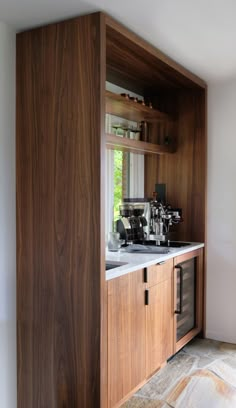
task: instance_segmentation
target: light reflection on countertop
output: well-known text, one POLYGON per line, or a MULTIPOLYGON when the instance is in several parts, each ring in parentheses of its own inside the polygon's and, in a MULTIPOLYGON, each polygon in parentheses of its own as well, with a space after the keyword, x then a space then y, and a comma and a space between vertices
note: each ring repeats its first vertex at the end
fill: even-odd
POLYGON ((204 243, 195 243, 191 242, 187 247, 174 248, 168 247, 169 252, 166 254, 157 254, 135 253, 129 253, 122 249, 118 252, 111 252, 106 249, 106 262, 122 262, 126 264, 106 271, 106 281, 126 274, 155 264, 161 262, 165 261, 172 258, 204 247, 204 243))

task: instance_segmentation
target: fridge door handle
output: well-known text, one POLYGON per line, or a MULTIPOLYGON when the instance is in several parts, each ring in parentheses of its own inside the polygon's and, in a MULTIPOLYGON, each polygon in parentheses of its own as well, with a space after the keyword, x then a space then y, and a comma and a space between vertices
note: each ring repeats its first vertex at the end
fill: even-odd
POLYGON ((178 269, 180 272, 180 296, 179 309, 176 309, 174 313, 177 314, 182 314, 183 304, 183 268, 180 264, 175 266, 175 269, 178 269))

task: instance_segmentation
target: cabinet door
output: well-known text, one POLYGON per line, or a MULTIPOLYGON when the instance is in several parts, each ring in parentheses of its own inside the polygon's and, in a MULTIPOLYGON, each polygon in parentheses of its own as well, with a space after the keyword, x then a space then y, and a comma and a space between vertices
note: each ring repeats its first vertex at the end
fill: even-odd
POLYGON ((168 279, 148 289, 148 304, 146 308, 147 314, 147 345, 146 343, 147 368, 146 375, 149 376, 157 370, 173 353, 174 340, 173 331, 174 322, 173 299, 173 279, 168 279))
POLYGON ((120 401, 143 382, 145 378, 146 370, 145 354, 146 346, 146 321, 145 296, 145 285, 143 282, 143 269, 108 281, 108 393, 109 407, 113 407, 116 403, 120 401))

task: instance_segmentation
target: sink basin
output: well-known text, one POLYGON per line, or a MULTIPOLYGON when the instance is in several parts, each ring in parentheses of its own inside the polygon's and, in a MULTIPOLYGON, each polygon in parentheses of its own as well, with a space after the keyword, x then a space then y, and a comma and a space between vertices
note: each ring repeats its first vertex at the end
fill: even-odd
MULTIPOLYGON (((160 242, 160 243, 161 244, 156 247, 163 247, 178 248, 187 246, 192 244, 191 243, 178 241, 168 241, 164 242, 160 242)), ((156 246, 156 245, 156 241, 152 240, 141 241, 137 242, 139 244, 147 246, 156 246)))
POLYGON ((173 241, 168 241, 170 242, 165 242, 161 243, 161 246, 168 247, 173 247, 175 248, 184 247, 192 244, 187 242, 173 241))
POLYGON ((106 271, 109 270, 122 266, 127 264, 128 263, 124 262, 108 261, 110 260, 106 261, 106 271))
POLYGON ((168 254, 169 252, 170 251, 166 248, 163 248, 159 246, 154 245, 136 244, 131 244, 133 245, 129 245, 126 249, 125 247, 126 252, 130 253, 143 254, 168 254))

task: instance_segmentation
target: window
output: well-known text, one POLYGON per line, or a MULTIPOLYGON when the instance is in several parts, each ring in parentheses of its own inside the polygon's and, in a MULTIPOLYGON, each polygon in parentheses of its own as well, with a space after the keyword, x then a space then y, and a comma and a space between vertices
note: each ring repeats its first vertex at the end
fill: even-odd
MULTIPOLYGON (((119 206, 122 202, 124 198, 144 198, 144 155, 140 154, 141 155, 115 150, 106 150, 106 174, 105 225, 106 238, 109 232, 115 230, 115 222, 119 217, 119 206)), ((123 118, 117 117, 113 115, 106 114, 106 132, 115 134, 125 138, 125 128, 133 129, 137 129, 139 125, 137 122, 129 121, 123 118)), ((116 93, 120 93, 124 92, 137 97, 140 99, 142 96, 133 93, 108 82, 106 82, 106 89, 116 93)))
POLYGON ((144 198, 144 155, 124 152, 116 150, 106 150, 106 189, 105 212, 105 216, 106 224, 105 228, 106 238, 109 232, 115 230, 115 222, 119 217, 119 206, 123 201, 124 198, 144 198))

